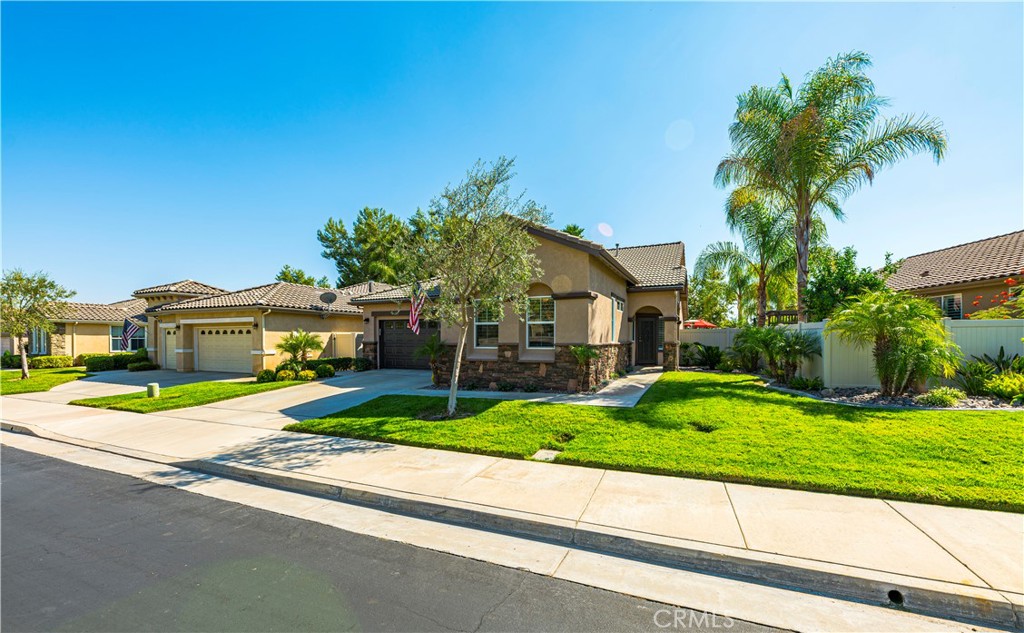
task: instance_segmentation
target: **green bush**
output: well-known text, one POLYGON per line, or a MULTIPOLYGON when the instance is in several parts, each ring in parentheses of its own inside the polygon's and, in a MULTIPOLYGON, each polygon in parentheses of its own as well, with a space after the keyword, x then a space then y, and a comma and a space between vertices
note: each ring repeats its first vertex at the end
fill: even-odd
POLYGON ((87 366, 87 361, 91 358, 100 358, 109 357, 111 354, 101 353, 88 353, 84 354, 80 354, 75 357, 74 362, 74 366, 87 366))
POLYGON ((696 359, 699 365, 706 368, 711 369, 715 368, 721 361, 723 356, 721 349, 716 346, 706 346, 695 342, 694 346, 696 359))
POLYGON ((715 369, 724 372, 731 372, 732 370, 737 368, 735 361, 733 359, 726 357, 721 360, 716 366, 715 369))
POLYGON ((960 390, 955 388, 942 386, 934 388, 925 393, 915 397, 914 399, 916 403, 927 406, 947 408, 952 407, 965 398, 967 394, 960 390))
POLYGON ((354 359, 353 358, 352 366, 355 372, 365 371, 370 369, 372 365, 370 359, 363 357, 359 357, 354 359))
POLYGON ((990 394, 1002 399, 1008 400, 1012 400, 1018 396, 1024 394, 1024 374, 1012 372, 1005 372, 991 377, 986 383, 987 390, 990 394))
POLYGON ((5 368, 20 368, 21 363, 20 356, 12 353, 8 351, 4 351, 0 357, 0 367, 5 368))
POLYGON ((998 354, 994 357, 987 354, 982 354, 982 356, 973 356, 974 360, 985 363, 993 368, 995 372, 1000 373, 1015 371, 1020 371, 1016 368, 1020 367, 1021 359, 1020 354, 1007 355, 1003 346, 1000 346, 998 354))
POLYGON ((301 381, 311 381, 315 379, 317 375, 315 371, 309 370, 302 370, 297 375, 297 379, 301 381))
POLYGON ((88 372, 92 372, 107 371, 115 369, 113 356, 109 355, 92 355, 89 357, 84 359, 84 364, 88 372))
POLYGON ((73 367, 73 357, 68 355, 58 355, 56 356, 36 356, 29 359, 29 368, 34 369, 61 368, 73 367))
POLYGON ((143 349, 138 352, 134 353, 94 354, 82 355, 86 369, 91 372, 98 371, 120 370, 127 369, 129 363, 148 361, 148 356, 143 349))
POLYGON ((987 382, 995 373, 994 367, 983 361, 976 360, 965 363, 958 368, 952 380, 957 387, 970 396, 979 396, 987 394, 987 382))
POLYGON ((353 358, 349 357, 342 357, 338 359, 339 363, 336 367, 336 369, 341 370, 350 370, 353 366, 353 358))
POLYGON ((296 372, 286 369, 276 371, 275 378, 276 381, 292 381, 296 379, 296 372))
POLYGON ((275 381, 275 372, 269 369, 265 369, 258 372, 256 379, 256 383, 266 383, 275 381))
POLYGON ((795 376, 788 382, 788 386, 793 389, 804 391, 819 391, 823 389, 824 385, 822 379, 818 377, 811 378, 807 378, 799 376, 795 376))
POLYGON ((329 378, 334 376, 336 372, 334 365, 329 364, 322 364, 317 366, 315 370, 316 377, 321 378, 329 378))
POLYGON ((132 372, 141 371, 147 371, 160 369, 160 365, 156 363, 146 360, 148 361, 140 361, 129 363, 127 366, 128 371, 132 372))
POLYGON ((302 366, 296 361, 292 360, 288 360, 281 363, 276 367, 275 372, 289 371, 295 374, 302 370, 302 366))
POLYGON ((317 359, 306 361, 306 367, 311 370, 315 370, 321 366, 327 365, 332 367, 337 371, 342 371, 351 368, 352 364, 352 358, 344 357, 326 357, 317 359))

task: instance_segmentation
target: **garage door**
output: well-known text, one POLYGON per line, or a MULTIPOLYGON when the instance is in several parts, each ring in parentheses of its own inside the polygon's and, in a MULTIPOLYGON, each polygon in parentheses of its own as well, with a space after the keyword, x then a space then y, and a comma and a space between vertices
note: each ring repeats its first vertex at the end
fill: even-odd
POLYGON ((197 336, 198 344, 198 370, 203 371, 215 371, 245 373, 252 373, 251 347, 252 343, 252 328, 227 326, 216 328, 200 328, 197 336))
POLYGON ((415 334, 407 327, 407 319, 396 320, 380 320, 380 364, 382 368, 429 369, 429 360, 425 357, 417 357, 414 353, 428 338, 438 332, 438 326, 436 322, 422 322, 419 336, 415 334))
POLYGON ((163 354, 162 367, 165 369, 176 370, 176 330, 170 329, 163 330, 162 344, 163 354))

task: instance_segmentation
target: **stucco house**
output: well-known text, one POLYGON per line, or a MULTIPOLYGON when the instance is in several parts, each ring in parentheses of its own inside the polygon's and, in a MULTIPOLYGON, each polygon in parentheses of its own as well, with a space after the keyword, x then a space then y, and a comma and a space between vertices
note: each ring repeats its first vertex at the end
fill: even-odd
POLYGON ((1005 279, 1024 272, 1024 230, 907 257, 901 262, 898 270, 886 280, 889 288, 935 299, 946 318, 957 319, 965 318, 972 312, 997 305, 1003 292, 1008 290, 1005 279))
POLYGON ((218 291, 187 297, 180 296, 184 290, 201 290, 179 283, 136 291, 135 296, 146 299, 150 358, 165 368, 181 371, 216 371, 254 374, 263 369, 273 369, 286 358, 274 347, 281 339, 298 328, 319 335, 325 346, 320 356, 356 356, 360 350, 363 328, 361 309, 352 303, 352 298, 390 286, 370 282, 339 289, 319 288, 284 282, 276 282, 235 291, 218 291), (331 304, 323 301, 333 297, 331 304))
MULTIPOLYGON (((55 327, 51 334, 40 329, 30 332, 26 342, 28 355, 68 355, 76 357, 82 354, 119 352, 121 348, 122 327, 126 318, 140 324, 140 329, 130 342, 128 352, 145 348, 147 344, 145 325, 147 318, 145 314, 146 304, 144 300, 134 298, 108 304, 69 302, 66 310, 51 319, 55 327)), ((4 333, 2 340, 2 350, 15 354, 20 353, 13 338, 4 333)))
MULTIPOLYGON (((531 225, 527 229, 537 242, 535 253, 544 273, 529 286, 529 304, 522 320, 509 308, 503 319, 484 313, 478 314, 467 340, 460 382, 482 386, 505 383, 518 387, 564 390, 577 375, 577 364, 568 347, 588 343, 601 353, 588 382, 598 381, 627 366, 661 366, 669 370, 678 366, 678 329, 685 317, 687 285, 684 244, 679 242, 607 249, 603 245, 546 227, 531 225)), ((354 298, 351 303, 363 308, 363 355, 377 368, 426 368, 427 359, 415 357, 414 352, 426 338, 438 332, 451 351, 441 371, 442 379, 450 377, 450 361, 457 339, 457 329, 427 321, 418 336, 407 329, 409 288, 393 288, 354 298)))

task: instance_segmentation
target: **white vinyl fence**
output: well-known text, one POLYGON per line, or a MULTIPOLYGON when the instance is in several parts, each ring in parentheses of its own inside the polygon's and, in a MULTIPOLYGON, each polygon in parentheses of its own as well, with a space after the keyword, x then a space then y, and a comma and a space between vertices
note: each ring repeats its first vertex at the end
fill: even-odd
MULTIPOLYGON (((834 336, 823 337, 823 331, 827 322, 812 322, 781 326, 816 334, 822 342, 822 355, 804 363, 800 374, 808 378, 820 377, 827 387, 878 387, 870 346, 862 349, 840 341, 834 336)), ((1007 355, 1019 354, 1024 355, 1024 319, 994 320, 958 320, 944 319, 944 324, 952 339, 960 348, 966 360, 985 354, 996 356, 1002 346, 1007 355)), ((683 343, 699 343, 709 346, 717 346, 724 351, 730 348, 739 328, 718 328, 714 329, 681 329, 679 340, 683 343)))

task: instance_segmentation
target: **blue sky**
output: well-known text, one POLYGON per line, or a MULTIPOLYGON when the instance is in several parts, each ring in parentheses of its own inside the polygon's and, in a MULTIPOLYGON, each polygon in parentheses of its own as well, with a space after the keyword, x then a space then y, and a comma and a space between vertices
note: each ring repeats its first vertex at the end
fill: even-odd
POLYGON ((837 52, 860 48, 874 56, 877 92, 892 98, 891 113, 925 112, 943 119, 950 136, 948 159, 938 166, 922 155, 887 171, 846 203, 847 222, 829 224, 832 244, 857 246, 862 264, 880 264, 886 251, 907 255, 1022 228, 1024 81, 1022 4, 588 4, 2 3, 2 266, 47 271, 86 301, 114 301, 141 287, 188 277, 231 289, 268 282, 285 263, 334 278, 333 266, 320 257, 315 232, 330 215, 351 220, 362 206, 381 206, 406 218, 481 157, 517 156, 517 185, 552 212, 556 226, 577 222, 608 246, 684 240, 690 265, 706 243, 730 237, 722 222, 723 192, 712 185, 715 165, 728 150, 727 130, 738 94, 753 84, 774 84, 783 70, 796 80, 837 52), (611 238, 597 232, 599 222, 613 227, 611 238))

